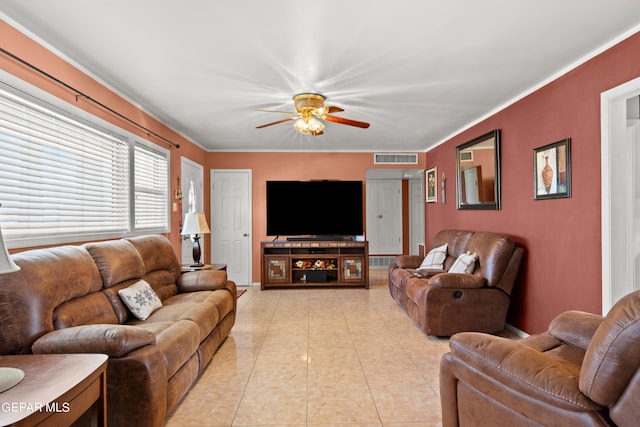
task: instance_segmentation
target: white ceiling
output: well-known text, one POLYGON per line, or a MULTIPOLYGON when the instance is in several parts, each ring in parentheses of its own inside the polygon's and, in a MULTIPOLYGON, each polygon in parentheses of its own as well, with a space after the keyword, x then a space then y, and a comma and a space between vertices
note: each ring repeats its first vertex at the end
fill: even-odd
POLYGON ((60 54, 197 144, 210 151, 362 151, 421 152, 438 143, 616 41, 638 30, 640 22, 640 0, 325 0, 318 2, 295 0, 180 0, 1 0, 0 17, 60 54), (255 112, 257 108, 293 110, 292 95, 309 91, 326 94, 328 104, 345 108, 339 116, 372 123, 368 130, 328 122, 323 136, 314 137, 298 134, 289 122, 262 129, 254 127, 287 117, 274 113, 255 112))

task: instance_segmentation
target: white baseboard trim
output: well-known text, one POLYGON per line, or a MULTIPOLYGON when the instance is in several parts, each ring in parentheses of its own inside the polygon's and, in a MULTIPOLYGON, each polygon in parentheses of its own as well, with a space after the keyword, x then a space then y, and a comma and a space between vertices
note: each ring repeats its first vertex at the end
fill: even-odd
POLYGON ((525 332, 517 328, 510 324, 506 323, 504 328, 512 332, 518 336, 522 338, 526 338, 530 335, 525 332))

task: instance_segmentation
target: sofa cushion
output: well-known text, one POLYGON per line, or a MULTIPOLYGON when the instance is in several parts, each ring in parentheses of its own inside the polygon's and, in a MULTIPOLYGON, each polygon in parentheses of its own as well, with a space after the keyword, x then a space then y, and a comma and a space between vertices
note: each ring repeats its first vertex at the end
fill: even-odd
MULTIPOLYGON (((139 327, 154 334, 156 338, 155 346, 164 357, 167 374, 167 378, 171 378, 196 352, 200 343, 198 327, 194 322, 187 320, 174 321, 150 323, 141 323, 137 325, 139 327)), ((131 375, 136 375, 133 371, 131 375)))
POLYGON ((458 257, 450 269, 448 273, 465 274, 470 274, 474 271, 476 263, 477 255, 476 253, 467 252, 458 256, 458 257))
POLYGON ((119 290, 118 293, 124 303, 129 309, 134 316, 141 320, 147 319, 153 312, 162 306, 162 303, 155 292, 147 282, 143 280, 141 280, 128 287, 119 290))
POLYGON ((129 324, 139 326, 145 324, 168 322, 177 322, 183 320, 188 320, 197 325, 199 332, 199 342, 204 341, 217 325, 219 320, 218 311, 215 305, 203 302, 204 303, 190 303, 166 305, 157 310, 144 320, 132 320, 129 324))
POLYGON ((53 314, 53 325, 55 329, 59 329, 88 324, 114 324, 119 323, 115 312, 106 295, 100 292, 95 292, 64 302, 54 309, 53 314))
POLYGON ((431 269, 442 270, 444 267, 444 262, 446 258, 447 254, 447 248, 448 244, 446 242, 445 244, 431 249, 419 267, 419 269, 431 269))
POLYGON ((64 328, 44 335, 34 342, 32 349, 33 353, 47 354, 52 353, 102 353, 112 357, 120 357, 145 345, 155 344, 155 335, 141 328, 123 325, 88 325, 64 328))
POLYGON ((604 319, 594 334, 585 354, 580 377, 580 390, 594 401, 606 406, 610 406, 618 399, 640 367, 640 304, 640 291, 636 291, 625 296, 617 302, 604 319))
POLYGON ((219 319, 223 318, 234 309, 234 301, 230 291, 223 289, 222 290, 208 291, 198 291, 194 292, 180 293, 162 302, 165 306, 178 304, 191 303, 209 303, 214 305, 217 309, 219 319))
POLYGON ((89 243, 84 245, 93 258, 95 263, 98 267, 104 283, 104 287, 108 288, 127 280, 142 278, 145 272, 143 261, 136 249, 132 244, 124 240, 118 240, 114 241, 109 241, 93 243, 89 243))
POLYGON ((181 274, 181 267, 170 242, 167 238, 161 235, 154 235, 150 236, 142 236, 125 239, 136 248, 144 263, 147 274, 157 270, 167 270, 172 274, 174 282, 178 280, 181 274))
MULTIPOLYGON (((0 275, 0 354, 12 354, 29 353, 33 342, 42 335, 55 329, 53 323, 55 309, 63 303, 100 290, 103 284, 100 274, 92 258, 85 248, 76 246, 63 246, 52 248, 30 250, 12 255, 12 259, 22 269, 16 272, 0 275)), ((90 323, 102 318, 102 313, 98 313, 98 318, 86 318, 90 323)))

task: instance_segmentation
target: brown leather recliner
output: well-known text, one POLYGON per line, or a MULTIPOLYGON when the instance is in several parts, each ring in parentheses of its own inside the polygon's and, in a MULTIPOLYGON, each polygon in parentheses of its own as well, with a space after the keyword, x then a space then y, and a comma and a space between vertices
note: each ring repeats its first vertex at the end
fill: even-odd
POLYGON ((436 234, 431 247, 435 248, 447 244, 447 253, 442 270, 419 269, 424 257, 413 255, 396 256, 394 263, 389 266, 389 290, 391 295, 407 312, 427 335, 448 336, 464 331, 495 332, 503 330, 510 303, 510 297, 524 251, 508 236, 492 232, 478 232, 462 230, 442 230, 436 234), (471 274, 460 274, 448 272, 458 257, 467 252, 477 253, 477 261, 471 274))
POLYGON ((605 317, 577 311, 564 312, 555 318, 546 332, 516 341, 480 333, 460 333, 450 339, 450 352, 441 357, 440 382, 443 422, 444 427, 463 426, 610 426, 640 426, 640 290, 623 297, 605 317))

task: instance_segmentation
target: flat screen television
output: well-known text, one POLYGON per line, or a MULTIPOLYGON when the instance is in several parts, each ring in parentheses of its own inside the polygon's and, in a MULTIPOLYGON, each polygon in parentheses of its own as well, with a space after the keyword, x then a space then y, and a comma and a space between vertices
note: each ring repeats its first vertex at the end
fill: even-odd
POLYGON ((298 236, 335 238, 341 236, 358 236, 363 234, 363 181, 342 181, 323 180, 319 181, 266 181, 266 204, 267 236, 298 236))

